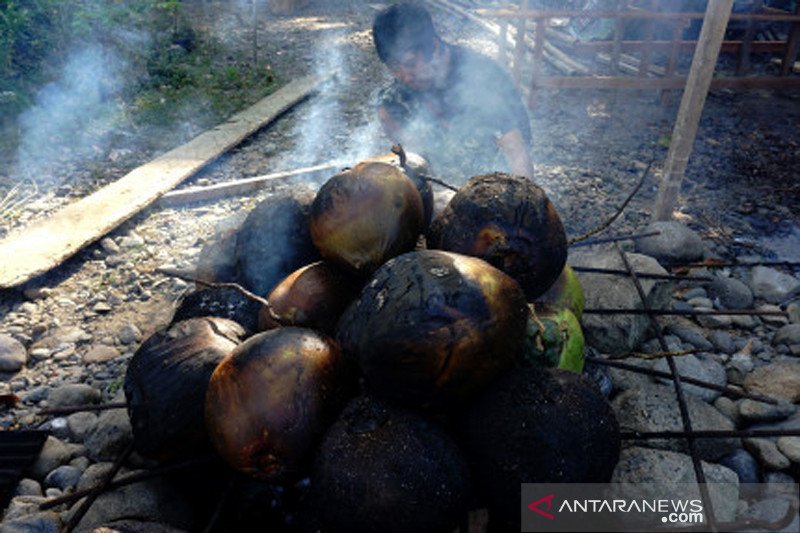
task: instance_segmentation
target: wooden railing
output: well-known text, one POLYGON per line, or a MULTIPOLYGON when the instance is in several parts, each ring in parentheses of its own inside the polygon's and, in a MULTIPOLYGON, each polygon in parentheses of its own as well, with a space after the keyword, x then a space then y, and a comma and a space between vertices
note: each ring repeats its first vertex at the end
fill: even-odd
MULTIPOLYGON (((634 8, 628 0, 618 0, 616 10, 533 10, 527 8, 528 2, 524 1, 519 9, 485 9, 476 11, 485 20, 492 20, 499 38, 500 53, 504 59, 511 54, 514 75, 518 83, 526 85, 524 79, 528 78, 532 96, 540 88, 683 89, 688 76, 680 70, 681 54, 690 54, 696 49, 697 41, 683 39, 684 28, 693 20, 703 20, 704 12, 659 12, 660 0, 639 0, 634 8), (583 41, 558 28, 553 22, 575 20, 609 19, 613 21, 613 36, 604 40, 583 41), (624 38, 624 25, 633 20, 643 21, 641 36, 634 40, 624 38), (670 37, 666 39, 655 31, 656 23, 662 31, 667 28, 670 37)), ((721 52, 739 54, 736 67, 733 73, 717 72, 711 83, 711 89, 777 89, 800 86, 800 77, 791 75, 800 45, 800 3, 795 14, 763 6, 762 0, 754 13, 732 13, 729 19, 744 25, 741 39, 723 41, 721 52), (751 74, 751 53, 766 53, 777 54, 774 61, 780 65, 777 75, 751 74), (758 25, 772 23, 789 23, 788 35, 783 39, 756 40, 758 25)))

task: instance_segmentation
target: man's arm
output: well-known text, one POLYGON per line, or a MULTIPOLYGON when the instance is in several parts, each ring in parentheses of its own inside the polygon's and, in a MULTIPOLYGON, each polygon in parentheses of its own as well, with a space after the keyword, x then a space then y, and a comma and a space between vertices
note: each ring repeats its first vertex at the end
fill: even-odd
POLYGON ((519 129, 516 128, 504 134, 497 141, 499 147, 506 159, 513 174, 520 175, 532 180, 534 176, 534 172, 533 165, 528 152, 528 148, 519 129))

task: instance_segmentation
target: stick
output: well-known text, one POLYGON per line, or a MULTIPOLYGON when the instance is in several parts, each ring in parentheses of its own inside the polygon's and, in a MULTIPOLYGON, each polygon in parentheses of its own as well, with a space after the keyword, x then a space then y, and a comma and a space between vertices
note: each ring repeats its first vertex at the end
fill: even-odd
POLYGON ((213 288, 222 289, 229 288, 237 291, 247 298, 259 303, 267 309, 272 319, 285 326, 285 320, 275 313, 269 301, 265 298, 259 296, 236 283, 230 282, 214 282, 206 281, 185 273, 170 269, 166 269, 158 268, 155 272, 171 277, 175 277, 187 281, 213 288))
POLYGON ((660 235, 661 231, 653 231, 651 232, 636 234, 629 234, 605 237, 605 238, 592 239, 574 243, 570 246, 575 247, 588 246, 605 243, 614 242, 625 240, 635 240, 648 237, 660 235))
MULTIPOLYGON (((673 281, 708 282, 713 281, 715 278, 711 276, 684 276, 667 274, 636 273, 640 278, 647 279, 657 279, 673 281)), ((570 266, 574 271, 579 272, 614 275, 629 275, 626 271, 619 269, 612 269, 578 266, 570 266)))
POLYGON ((690 310, 668 309, 644 309, 628 308, 616 309, 594 308, 584 309, 584 314, 609 315, 632 314, 673 315, 684 316, 719 315, 725 315, 738 316, 743 315, 766 316, 788 316, 785 311, 773 310, 742 309, 734 310, 696 309, 690 310))
POLYGON ((261 189, 267 183, 339 168, 342 165, 332 162, 301 168, 295 170, 283 171, 244 179, 216 184, 204 187, 195 187, 172 191, 162 196, 158 203, 164 207, 170 207, 192 202, 220 199, 261 189))
POLYGON ((114 409, 127 408, 127 402, 113 402, 111 403, 96 405, 77 405, 47 408, 40 410, 38 415, 61 415, 70 414, 78 412, 95 411, 109 410, 114 409))
POLYGON ((613 215, 607 220, 585 234, 569 239, 568 244, 572 245, 576 243, 587 239, 592 236, 605 230, 620 216, 629 203, 642 187, 648 175, 653 164, 654 160, 651 160, 647 165, 639 181, 635 187, 613 215))

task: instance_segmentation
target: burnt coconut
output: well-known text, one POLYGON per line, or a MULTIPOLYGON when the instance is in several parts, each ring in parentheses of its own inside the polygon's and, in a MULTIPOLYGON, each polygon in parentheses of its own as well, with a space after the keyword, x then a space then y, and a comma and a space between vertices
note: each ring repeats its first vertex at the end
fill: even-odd
POLYGON ((310 225, 311 238, 323 257, 345 268, 361 274, 369 274, 390 258, 413 249, 423 229, 424 221, 424 211, 421 197, 414 183, 398 168, 388 163, 374 162, 363 162, 330 178, 319 190, 312 205, 310 225))
POLYGON ((440 427, 411 411, 390 405, 367 395, 351 401, 326 434, 314 462, 309 500, 305 506, 309 529, 333 532, 441 532, 455 530, 460 515, 465 512, 469 489, 468 467, 455 443, 440 427))
POLYGON ((483 487, 491 515, 518 530, 520 521, 519 492, 521 483, 603 483, 609 481, 619 458, 620 444, 618 424, 611 408, 593 382, 584 376, 569 371, 523 366, 512 370, 492 384, 467 412, 467 449, 477 486, 483 487))
POLYGON ((174 323, 192 318, 211 317, 223 318, 235 321, 243 328, 248 336, 258 331, 258 316, 263 304, 255 300, 247 297, 240 291, 231 287, 220 286, 216 287, 200 287, 186 293, 181 299, 170 322, 174 323))
POLYGON ((517 281, 480 259, 438 250, 423 250, 405 254, 388 262, 379 269, 342 316, 337 329, 337 337, 346 353, 356 357, 366 378, 367 385, 378 394, 404 404, 444 403, 465 398, 488 383, 510 364, 523 342, 527 318, 525 297, 517 281))
POLYGON ((345 365, 336 342, 310 329, 285 327, 257 334, 243 343, 219 364, 211 378, 205 400, 205 417, 212 443, 227 463, 237 470, 259 479, 290 480, 302 473, 308 455, 347 398, 345 365))
POLYGON ((210 450, 204 419, 203 403, 210 378, 220 361, 234 349, 244 335, 244 330, 235 322, 218 318, 195 318, 176 323, 149 336, 133 355, 125 375, 124 386, 132 428, 135 448, 141 455, 161 461, 167 461, 210 450))
POLYGON ((290 194, 283 194, 268 198, 257 205, 248 215, 238 232, 236 238, 236 253, 241 283, 251 291, 261 296, 268 294, 277 283, 296 269, 320 259, 319 254, 313 244, 308 230, 309 216, 314 196, 310 189, 290 194))
POLYGON ((567 244, 564 227, 554 207, 542 189, 526 178, 502 173, 493 173, 472 178, 456 193, 442 213, 432 222, 428 237, 428 247, 456 252, 481 258, 518 280, 530 301, 545 292, 559 276, 566 262, 567 244))
POLYGON ((305 327, 319 330, 332 335, 339 318, 347 306, 357 296, 360 286, 354 278, 328 261, 321 261, 303 267, 295 271, 278 283, 268 296, 273 313, 263 306, 258 317, 260 330, 267 330, 282 325, 305 327), (280 323, 274 319, 272 314, 280 318, 280 323))

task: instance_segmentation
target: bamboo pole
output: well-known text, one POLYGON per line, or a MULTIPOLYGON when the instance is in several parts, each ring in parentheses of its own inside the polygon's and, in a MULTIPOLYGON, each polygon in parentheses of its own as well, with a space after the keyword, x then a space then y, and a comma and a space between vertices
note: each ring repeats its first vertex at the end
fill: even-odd
POLYGON ((662 178, 654 208, 654 219, 659 220, 671 220, 673 207, 678 194, 695 138, 700 118, 711 82, 726 27, 730 17, 733 0, 709 0, 697 50, 695 52, 673 132, 672 139, 665 163, 662 178))

